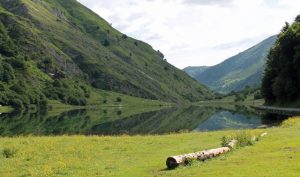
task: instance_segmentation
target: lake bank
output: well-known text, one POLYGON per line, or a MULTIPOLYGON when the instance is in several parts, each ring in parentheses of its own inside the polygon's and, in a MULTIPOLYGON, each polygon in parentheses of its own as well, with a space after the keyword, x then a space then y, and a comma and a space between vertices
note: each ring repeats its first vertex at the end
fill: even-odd
POLYGON ((233 130, 195 133, 174 134, 159 136, 72 136, 47 137, 31 137, 0 138, 0 150, 3 155, 3 149, 11 149, 16 152, 11 158, 0 157, 0 176, 16 176, 29 175, 36 176, 40 175, 53 176, 165 176, 199 176, 200 171, 202 176, 240 176, 240 174, 247 176, 297 176, 299 171, 300 155, 299 147, 300 143, 299 132, 300 124, 299 119, 286 120, 283 127, 265 129, 247 130, 251 133, 257 133, 268 132, 267 137, 252 146, 236 150, 224 156, 208 161, 204 163, 198 162, 189 167, 181 167, 175 170, 165 170, 165 163, 166 157, 220 146, 222 136, 237 133, 233 130))

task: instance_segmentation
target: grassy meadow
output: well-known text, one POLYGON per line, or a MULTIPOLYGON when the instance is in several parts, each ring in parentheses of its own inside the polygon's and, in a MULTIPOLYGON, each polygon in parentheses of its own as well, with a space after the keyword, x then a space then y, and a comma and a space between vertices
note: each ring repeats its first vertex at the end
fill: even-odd
POLYGON ((66 111, 76 109, 99 109, 109 107, 114 107, 118 108, 127 107, 139 109, 149 108, 151 109, 154 107, 162 107, 174 105, 171 103, 167 103, 162 101, 156 100, 144 99, 136 97, 130 96, 124 94, 113 92, 96 89, 93 89, 90 94, 91 94, 90 98, 87 99, 87 105, 84 106, 80 106, 65 104, 57 100, 48 100, 48 105, 50 114, 51 113, 56 113, 58 114, 62 112, 62 111, 66 111))
POLYGON ((285 121, 281 127, 253 130, 246 130, 251 134, 257 134, 265 132, 269 134, 254 145, 235 150, 223 156, 203 162, 195 162, 190 166, 184 167, 180 167, 174 170, 167 170, 165 163, 166 158, 171 155, 175 155, 197 151, 212 148, 220 147, 221 137, 225 135, 232 135, 238 132, 233 130, 209 132, 175 134, 156 136, 129 136, 125 135, 116 137, 112 136, 70 136, 48 137, 37 137, 33 136, 8 138, 9 137, 2 137, 0 143, 0 176, 8 177, 23 176, 72 176, 76 177, 81 176, 126 176, 130 177, 135 176, 179 176, 263 176, 287 176, 289 177, 298 176, 300 171, 300 139, 299 135, 300 123, 300 118, 295 118, 285 121))

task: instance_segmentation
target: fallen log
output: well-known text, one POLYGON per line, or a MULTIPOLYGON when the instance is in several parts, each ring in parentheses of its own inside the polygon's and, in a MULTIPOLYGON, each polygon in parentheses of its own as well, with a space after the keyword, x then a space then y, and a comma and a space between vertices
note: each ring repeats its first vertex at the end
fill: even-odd
POLYGON ((169 169, 172 169, 177 167, 180 165, 186 165, 188 164, 190 160, 200 160, 204 161, 211 158, 215 157, 228 152, 236 146, 237 142, 237 140, 233 140, 231 141, 230 141, 227 147, 223 147, 214 149, 206 150, 193 153, 186 154, 182 155, 168 157, 166 161, 166 164, 169 169))
MULTIPOLYGON (((185 154, 184 155, 172 156, 168 157, 166 161, 166 164, 169 169, 172 169, 177 167, 180 165, 187 165, 190 161, 191 160, 200 160, 204 161, 211 158, 215 157, 228 152, 232 150, 237 145, 238 141, 234 139, 228 143, 227 147, 223 147, 214 149, 206 150, 193 153, 185 154)), ((258 139, 255 136, 251 138, 252 141, 256 141, 258 139)), ((263 137, 267 135, 266 131, 265 133, 260 134, 260 137, 263 137)))

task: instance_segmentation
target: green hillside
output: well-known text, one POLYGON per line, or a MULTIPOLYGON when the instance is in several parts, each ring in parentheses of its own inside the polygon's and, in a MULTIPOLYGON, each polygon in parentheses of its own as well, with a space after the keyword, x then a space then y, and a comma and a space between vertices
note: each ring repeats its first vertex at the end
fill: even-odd
POLYGON ((292 25, 286 24, 279 35, 274 47, 269 53, 265 73, 262 84, 262 94, 264 95, 265 99, 268 104, 277 104, 291 106, 295 106, 299 107, 300 91, 299 93, 300 85, 300 69, 299 71, 300 63, 300 16, 299 14, 292 25))
POLYGON ((202 73, 208 69, 210 67, 206 66, 190 66, 183 69, 183 71, 184 71, 189 75, 194 78, 198 75, 202 73))
POLYGON ((48 99, 59 100, 69 104, 85 105, 91 93, 91 87, 99 89, 113 91, 133 96, 150 99, 157 99, 169 102, 196 101, 211 97, 211 92, 204 86, 198 83, 184 73, 167 62, 161 52, 153 50, 151 46, 141 41, 136 40, 114 29, 110 24, 75 0, 0 0, 0 40, 2 44, 0 48, 0 103, 17 107, 32 104, 44 105, 48 99))
POLYGON ((213 90, 217 92, 224 93, 228 93, 232 91, 238 91, 244 89, 246 85, 250 86, 255 87, 259 86, 261 81, 266 60, 268 52, 273 45, 276 39, 276 36, 272 36, 251 48, 232 57, 217 65, 207 68, 203 72, 203 69, 200 69, 196 72, 192 70, 186 71, 189 75, 193 77, 200 82, 206 85, 213 90))

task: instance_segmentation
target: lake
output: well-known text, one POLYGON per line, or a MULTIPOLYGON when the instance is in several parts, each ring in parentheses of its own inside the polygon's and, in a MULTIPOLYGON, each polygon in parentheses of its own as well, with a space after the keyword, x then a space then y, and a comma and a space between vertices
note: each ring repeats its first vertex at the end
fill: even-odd
POLYGON ((276 115, 269 115, 259 114, 255 111, 242 106, 233 106, 229 108, 202 106, 192 106, 188 107, 183 107, 179 108, 175 107, 162 108, 132 108, 130 109, 125 107, 105 108, 94 110, 74 110, 60 113, 56 111, 28 113, 20 112, 16 112, 0 115, 0 136, 36 135, 114 135, 127 134, 131 135, 140 134, 165 134, 179 132, 202 131, 211 131, 229 129, 240 129, 257 128, 261 126, 269 126, 278 125, 284 117, 276 115))

